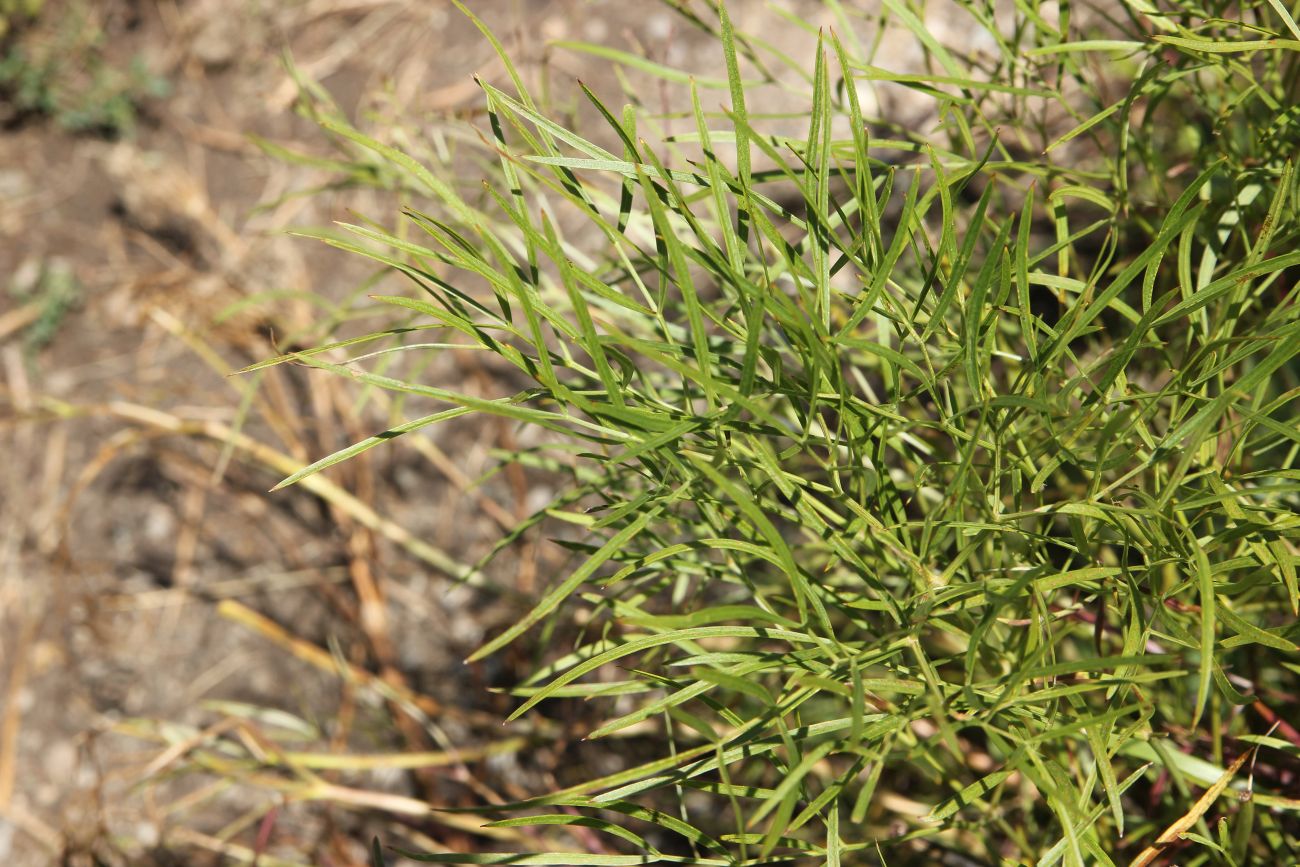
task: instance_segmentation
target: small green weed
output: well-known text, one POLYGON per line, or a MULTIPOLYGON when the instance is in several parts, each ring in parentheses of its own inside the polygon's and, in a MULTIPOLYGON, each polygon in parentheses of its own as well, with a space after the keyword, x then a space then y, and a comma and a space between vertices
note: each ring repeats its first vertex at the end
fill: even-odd
POLYGON ((31 116, 47 117, 70 132, 98 134, 113 137, 130 134, 136 126, 140 107, 145 101, 167 95, 168 82, 150 72, 141 58, 136 57, 124 66, 108 62, 105 56, 106 36, 88 9, 74 3, 57 22, 44 21, 42 27, 29 29, 0 50, 0 92, 9 104, 0 121, 14 123, 31 116))
POLYGON ((83 289, 67 260, 56 259, 41 263, 32 262, 25 268, 20 270, 10 288, 10 294, 21 304, 34 306, 36 310, 34 318, 24 331, 24 341, 28 351, 38 351, 52 340, 68 313, 81 303, 83 289))

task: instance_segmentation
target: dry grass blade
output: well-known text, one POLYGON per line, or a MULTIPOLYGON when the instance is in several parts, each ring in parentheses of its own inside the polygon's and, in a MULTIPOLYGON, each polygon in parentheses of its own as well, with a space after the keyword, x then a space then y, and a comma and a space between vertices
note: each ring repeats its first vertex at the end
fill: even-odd
POLYGON ((448 715, 481 724, 493 719, 486 715, 455 707, 449 707, 428 696, 419 694, 402 685, 390 683, 381 677, 353 664, 344 662, 324 648, 296 636, 269 618, 232 599, 221 600, 217 607, 218 614, 250 629, 283 648, 293 656, 325 672, 343 674, 351 680, 373 689, 381 695, 413 707, 433 718, 448 715))
POLYGON ((1228 766, 1219 778, 1195 803, 1187 812, 1166 828, 1152 844, 1137 855, 1131 863, 1129 867, 1147 867, 1155 861, 1169 844, 1177 841, 1199 821, 1230 784, 1240 769, 1256 752, 1255 748, 1251 748, 1240 755, 1228 766))
MULTIPOLYGON (((300 462, 220 422, 209 419, 186 419, 149 407, 118 400, 102 407, 75 407, 55 404, 51 407, 58 415, 69 416, 101 413, 126 421, 174 434, 205 437, 217 443, 230 446, 262 465, 284 475, 289 475, 303 468, 300 462)), ((317 475, 303 480, 301 484, 362 525, 375 531, 450 577, 470 581, 476 580, 476 573, 434 546, 418 538, 397 523, 380 515, 371 507, 329 480, 317 475)))

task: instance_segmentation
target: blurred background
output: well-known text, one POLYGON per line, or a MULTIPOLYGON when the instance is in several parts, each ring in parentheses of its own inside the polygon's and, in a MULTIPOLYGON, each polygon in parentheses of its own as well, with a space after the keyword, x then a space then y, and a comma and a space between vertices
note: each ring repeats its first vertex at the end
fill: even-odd
MULTIPOLYGON (((266 492, 286 474, 403 417, 391 398, 294 365, 240 376, 232 372, 279 353, 381 327, 365 297, 391 278, 362 259, 288 232, 368 219, 391 225, 410 194, 321 131, 314 117, 334 110, 391 142, 463 168, 466 185, 483 177, 479 77, 501 85, 508 79, 491 46, 451 4, 435 0, 0 0, 0 474, 0 865, 364 864, 371 836, 427 850, 499 847, 525 831, 482 831, 476 815, 429 815, 427 804, 467 807, 520 798, 620 765, 609 752, 636 753, 636 729, 598 749, 578 742, 586 727, 581 701, 553 702, 528 725, 499 726, 515 700, 491 691, 536 662, 517 649, 472 667, 461 660, 562 569, 570 552, 531 534, 497 558, 479 588, 455 581, 511 528, 550 500, 552 479, 517 467, 495 473, 494 450, 526 448, 509 425, 475 417, 429 428, 288 491, 266 492)), ((576 110, 582 76, 620 102, 607 65, 562 43, 585 40, 716 75, 722 60, 670 5, 619 0, 473 0, 471 7, 498 35, 524 75, 576 110)), ((796 56, 809 56, 820 20, 799 2, 732 1, 736 24, 796 56)), ((452 349, 432 356, 426 380, 496 395, 502 372, 452 349)), ((902 89, 873 108, 905 125, 917 110, 902 89)), ((918 49, 905 37, 884 45, 893 69, 904 71, 918 49)), ((653 108, 660 94, 649 82, 639 97, 653 108)))

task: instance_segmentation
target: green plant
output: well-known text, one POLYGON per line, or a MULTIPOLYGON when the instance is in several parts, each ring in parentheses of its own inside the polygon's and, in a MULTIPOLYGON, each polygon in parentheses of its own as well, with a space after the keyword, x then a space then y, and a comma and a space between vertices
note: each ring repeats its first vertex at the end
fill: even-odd
POLYGON ((857 12, 827 0, 843 26, 820 35, 811 69, 685 4, 671 4, 719 42, 727 77, 701 80, 601 46, 566 45, 677 87, 691 133, 665 137, 629 82, 621 112, 584 85, 581 95, 604 127, 580 132, 555 120, 492 37, 514 89, 482 84, 498 168, 481 197, 464 194, 449 171, 429 167, 327 112, 324 128, 433 201, 393 232, 357 223, 314 235, 408 276, 419 293, 374 298, 406 316, 397 327, 268 360, 305 364, 432 405, 431 411, 308 466, 284 480, 290 485, 403 434, 475 411, 543 430, 542 444, 506 457, 569 479, 565 493, 501 544, 556 521, 581 529, 573 568, 471 662, 548 628, 573 640, 516 687, 518 717, 553 699, 633 700, 588 734, 656 751, 654 759, 496 810, 499 827, 579 827, 603 832, 606 849, 544 854, 406 854, 419 861, 484 864, 1005 863, 1276 864, 1300 855, 1294 788, 1300 675, 1297 569, 1300 352, 1294 114, 1300 29, 1278 2, 1101 9, 1081 33, 1071 6, 1016 5, 1010 26, 983 0, 957 4, 994 48, 967 56, 938 43, 911 5, 885 0, 883 16, 924 46, 928 70, 904 75, 879 68, 857 12), (521 388, 490 399, 404 376, 402 361, 427 351, 426 333, 507 363, 521 388), (912 88, 934 100, 935 130, 921 135, 863 115, 856 83, 912 88), (757 112, 762 87, 802 101, 794 114, 757 112))
MULTIPOLYGON (((0 92, 9 104, 0 120, 13 121, 32 115, 48 117, 73 133, 91 132, 112 136, 130 134, 135 127, 140 106, 147 100, 167 95, 168 82, 152 73, 138 55, 124 65, 108 61, 105 52, 108 38, 89 9, 74 3, 57 22, 47 22, 45 27, 31 30, 4 48, 0 61, 0 92)), ((31 3, 31 18, 41 4, 31 3)), ((0 11, 0 23, 7 15, 0 11)))
POLYGON ((45 347, 54 337, 68 313, 81 303, 83 288, 68 261, 57 258, 47 262, 32 261, 20 271, 9 287, 9 293, 18 303, 31 307, 31 321, 23 332, 27 349, 33 352, 45 347))

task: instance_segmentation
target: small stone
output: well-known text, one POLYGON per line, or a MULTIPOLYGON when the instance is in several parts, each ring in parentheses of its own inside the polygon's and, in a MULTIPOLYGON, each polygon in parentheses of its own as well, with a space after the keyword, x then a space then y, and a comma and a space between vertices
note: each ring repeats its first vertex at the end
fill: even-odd
POLYGON ((40 259, 36 257, 27 257, 13 272, 9 288, 12 293, 20 298, 32 295, 37 288, 41 278, 42 270, 42 264, 40 259))
POLYGON ((660 13, 650 17, 646 23, 646 32, 653 39, 662 41, 666 39, 671 35, 673 28, 673 22, 670 16, 666 14, 660 13))
POLYGON ((229 66, 238 55, 240 31, 239 16, 231 14, 229 9, 222 10, 214 4, 209 4, 210 10, 205 16, 191 44, 191 49, 195 57, 208 69, 219 69, 229 66))
POLYGON ((176 520, 173 510, 164 504, 154 504, 149 510, 144 523, 145 536, 156 543, 172 539, 176 528, 176 520))
POLYGON ((140 822, 135 826, 134 833, 136 841, 145 848, 151 849, 159 845, 161 839, 161 835, 157 825, 150 822, 140 822))
POLYGON ((542 24, 541 32, 544 39, 548 41, 564 39, 568 34, 568 24, 562 17, 554 16, 546 19, 542 24))
POLYGON ((78 762, 77 748, 65 740, 57 740, 44 749, 43 762, 45 773, 51 779, 57 781, 69 781, 74 780, 78 762))
POLYGON ((2 170, 0 174, 0 200, 12 201, 30 195, 32 191, 32 185, 27 175, 23 172, 16 170, 2 170))

